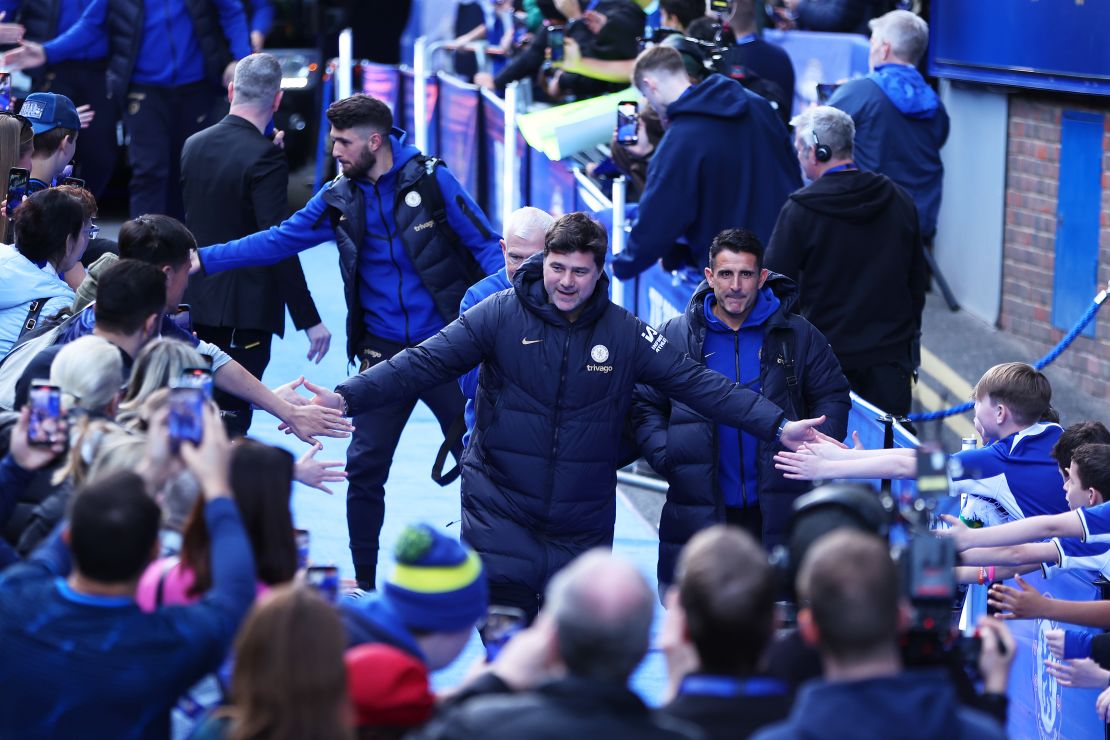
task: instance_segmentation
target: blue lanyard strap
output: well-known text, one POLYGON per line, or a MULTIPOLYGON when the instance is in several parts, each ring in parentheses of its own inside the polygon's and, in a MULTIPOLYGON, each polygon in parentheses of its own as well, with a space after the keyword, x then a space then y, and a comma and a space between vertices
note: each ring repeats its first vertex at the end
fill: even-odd
POLYGON ((682 681, 679 693, 683 695, 703 695, 730 698, 745 696, 755 697, 784 695, 788 692, 786 685, 779 680, 767 677, 756 677, 745 679, 711 675, 697 674, 686 676, 682 681))
POLYGON ((856 170, 857 168, 854 163, 847 163, 826 170, 824 174, 829 174, 842 171, 856 170))

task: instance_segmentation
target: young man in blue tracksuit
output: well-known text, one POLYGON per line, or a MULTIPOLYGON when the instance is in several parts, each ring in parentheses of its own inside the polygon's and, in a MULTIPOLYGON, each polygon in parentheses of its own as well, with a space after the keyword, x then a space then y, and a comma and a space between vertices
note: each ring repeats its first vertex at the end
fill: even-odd
MULTIPOLYGON (((791 418, 825 416, 821 431, 840 440, 845 435, 850 407, 849 385, 827 340, 814 326, 793 311, 799 294, 793 282, 762 267, 763 247, 752 231, 732 229, 719 233, 708 250, 710 267, 705 270, 706 280, 696 290, 685 313, 661 325, 660 333, 679 349, 729 380, 760 394, 787 411, 791 418)), ((660 521, 658 579, 663 586, 674 582, 674 567, 680 551, 695 533, 712 525, 726 522, 743 528, 770 550, 783 539, 791 516, 793 500, 810 488, 808 484, 787 480, 775 468, 772 458, 775 447, 732 425, 712 421, 647 385, 637 386, 633 414, 640 451, 657 472, 668 480, 669 490, 660 521)))
POLYGON ((247 22, 240 2, 236 0, 90 0, 77 21, 45 44, 26 43, 18 50, 5 56, 5 63, 20 69, 81 59, 89 49, 108 41, 107 97, 114 106, 122 108, 123 119, 130 135, 129 160, 133 172, 130 184, 130 212, 133 218, 145 214, 165 214, 183 218, 179 161, 185 139, 214 122, 209 119, 233 74, 235 61, 251 53, 247 22))
MULTIPOLYGON (((545 235, 554 223, 554 218, 542 210, 530 206, 526 206, 513 212, 505 225, 505 236, 500 243, 505 261, 504 267, 476 283, 467 290, 460 304, 459 315, 491 295, 512 287, 512 281, 517 269, 526 259, 543 250, 545 235)), ((463 438, 463 448, 467 446, 475 420, 475 398, 477 390, 479 370, 477 367, 460 377, 459 384, 466 399, 465 414, 466 432, 463 438)))
MULTIPOLYGON (((348 311, 348 358, 359 361, 363 371, 430 337, 458 316, 460 302, 469 285, 502 267, 499 239, 482 212, 449 172, 405 142, 405 133, 393 127, 391 110, 380 101, 362 94, 333 103, 328 110, 334 155, 343 173, 282 224, 237 240, 200 250, 200 262, 208 275, 237 267, 271 264, 327 241, 336 240, 348 311)), ((415 398, 371 410, 354 418, 356 430, 347 454, 348 488, 348 524, 357 582, 364 588, 374 588, 378 553, 378 539, 384 515, 384 486, 399 437, 415 405, 415 398)), ((440 383, 418 396, 433 411, 445 433, 463 411, 464 403, 456 381, 440 383)), ((461 443, 453 451, 461 457, 461 443)))

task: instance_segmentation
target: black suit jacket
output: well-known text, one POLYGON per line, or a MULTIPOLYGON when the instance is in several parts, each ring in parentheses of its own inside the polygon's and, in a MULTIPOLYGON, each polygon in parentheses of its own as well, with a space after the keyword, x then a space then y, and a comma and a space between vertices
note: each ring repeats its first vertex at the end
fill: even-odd
MULTIPOLYGON (((187 224, 200 246, 227 242, 279 224, 288 214, 288 164, 284 154, 249 121, 230 114, 216 124, 189 137, 184 146, 181 161, 182 184, 187 224)), ((207 326, 257 330, 282 336, 285 327, 284 310, 286 303, 298 331, 320 324, 320 318, 310 295, 298 257, 294 256, 272 266, 243 268, 211 276, 191 275, 185 300, 192 305, 192 323, 207 326)))

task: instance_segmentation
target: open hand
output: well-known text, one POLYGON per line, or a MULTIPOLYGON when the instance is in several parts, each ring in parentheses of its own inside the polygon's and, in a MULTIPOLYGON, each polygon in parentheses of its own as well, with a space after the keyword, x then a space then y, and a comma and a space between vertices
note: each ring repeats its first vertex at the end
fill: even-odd
MULTIPOLYGON (((7 44, 17 44, 22 42, 25 31, 24 25, 13 23, 4 23, 0 22, 0 43, 7 44)), ((7 14, 6 12, 0 12, 0 21, 3 21, 7 14)))
POLYGON ((326 326, 322 322, 305 330, 306 335, 310 341, 310 345, 307 359, 319 364, 329 350, 331 341, 332 335, 326 326))
POLYGON ((25 471, 35 471, 47 466, 59 457, 65 451, 68 435, 64 433, 53 435, 53 442, 49 445, 31 445, 28 439, 28 433, 30 414, 30 404, 24 406, 12 430, 10 441, 10 454, 17 465, 25 471))
POLYGON ((81 127, 83 129, 87 128, 95 118, 95 112, 91 105, 85 104, 86 105, 77 106, 76 111, 78 115, 81 127))
POLYGON ((810 450, 808 445, 803 445, 797 452, 779 451, 774 455, 775 468, 783 472, 784 478, 791 480, 813 480, 822 479, 829 476, 823 468, 825 461, 810 450))
POLYGON ((785 426, 779 442, 790 450, 795 451, 803 444, 807 442, 813 442, 817 440, 817 432, 814 428, 826 422, 826 418, 823 414, 821 417, 788 422, 785 426))
POLYGON ((1045 660, 1044 664, 1048 673, 1056 678, 1058 683, 1062 686, 1074 688, 1104 688, 1110 681, 1110 672, 1100 666, 1093 660, 1089 659, 1075 659, 1058 662, 1051 660, 1045 660))
POLYGON ((30 41, 24 41, 21 45, 4 53, 2 60, 3 65, 11 71, 25 70, 41 66, 46 63, 46 55, 42 44, 30 41))
POLYGON ((1062 629, 1052 629, 1045 632, 1047 646, 1052 656, 1059 660, 1063 659, 1065 647, 1065 631, 1062 629))
POLYGON ((988 604, 1006 613, 998 614, 1000 619, 1024 619, 1041 617, 1045 616, 1046 598, 1019 576, 1015 576, 1015 580, 1020 589, 998 584, 993 586, 988 593, 988 604))
POLYGON ((331 470, 335 468, 344 466, 346 462, 336 460, 332 461, 316 460, 315 456, 322 449, 322 445, 317 444, 310 449, 297 461, 294 471, 294 479, 306 485, 330 494, 334 492, 324 484, 330 482, 340 482, 346 480, 347 474, 345 470, 331 470))

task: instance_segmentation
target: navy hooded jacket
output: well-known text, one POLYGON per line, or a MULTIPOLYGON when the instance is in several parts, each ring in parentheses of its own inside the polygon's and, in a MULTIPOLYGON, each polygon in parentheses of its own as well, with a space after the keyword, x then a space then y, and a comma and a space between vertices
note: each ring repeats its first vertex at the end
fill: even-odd
POLYGON ((770 237, 778 214, 790 193, 802 186, 798 162, 788 132, 769 103, 734 80, 715 74, 687 90, 667 108, 668 127, 650 162, 637 218, 626 249, 612 259, 613 275, 624 280, 638 274, 671 251, 680 240, 688 245, 699 267, 708 263, 708 248, 713 238, 724 229, 743 227, 754 231, 764 244, 770 237))
POLYGON ((476 305, 429 340, 351 378, 337 388, 352 414, 417 396, 422 390, 454 379, 481 363, 474 432, 462 460, 462 539, 480 553, 491 585, 521 588, 539 596, 552 574, 589 548, 612 545, 615 516, 616 470, 622 432, 636 382, 651 384, 710 418, 727 420, 763 439, 774 439, 783 411, 762 397, 736 385, 683 354, 656 331, 608 299, 608 279, 603 273, 577 320, 572 323, 548 301, 542 278, 543 255, 534 255, 515 273, 513 290, 497 293, 476 305))
MULTIPOLYGON (((785 480, 771 459, 779 446, 752 439, 746 434, 722 436, 720 425, 688 406, 670 400, 651 387, 637 385, 633 415, 636 438, 642 454, 657 473, 666 478, 670 486, 660 519, 658 576, 661 583, 673 583, 673 570, 682 546, 700 530, 725 521, 725 505, 733 506, 721 482, 721 455, 730 444, 734 467, 750 454, 757 470, 754 489, 763 517, 763 542, 768 549, 779 543, 791 518, 793 499, 812 488, 808 482, 785 480)), ((759 387, 765 397, 785 409, 792 419, 828 416, 820 431, 838 439, 845 437, 850 406, 849 386, 827 341, 812 324, 792 312, 798 295, 794 282, 772 272, 763 288, 777 297, 774 311, 761 322, 761 345, 746 350, 742 332, 730 332, 742 351, 758 363, 758 373, 751 384, 741 357, 741 368, 746 387, 759 387), (790 394, 783 347, 791 356, 798 385, 796 393, 790 394)), ((707 346, 713 353, 709 365, 725 357, 736 362, 736 349, 711 347, 713 336, 706 319, 705 303, 713 290, 703 281, 691 299, 684 314, 661 325, 660 332, 678 349, 697 361, 707 360, 707 346)))
POLYGON ((866 77, 848 82, 837 89, 827 104, 849 114, 855 123, 854 161, 862 169, 884 174, 907 191, 917 207, 922 238, 928 239, 934 234, 942 195, 943 169, 940 152, 949 134, 949 119, 941 100, 913 67, 901 64, 886 64, 879 67, 866 77))
POLYGON ((795 701, 792 713, 785 722, 765 728, 753 735, 753 740, 814 740, 830 738, 851 738, 855 740, 884 740, 895 737, 904 740, 1000 740, 1006 737, 1005 729, 987 714, 958 704, 956 693, 945 671, 934 669, 915 669, 890 677, 834 683, 818 679, 803 686, 795 701))

